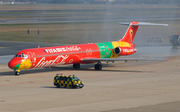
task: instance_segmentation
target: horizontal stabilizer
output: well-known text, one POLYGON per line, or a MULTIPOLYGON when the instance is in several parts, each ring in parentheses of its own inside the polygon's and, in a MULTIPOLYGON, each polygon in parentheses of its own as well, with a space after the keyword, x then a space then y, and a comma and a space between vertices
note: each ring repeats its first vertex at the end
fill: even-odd
POLYGON ((168 24, 164 24, 152 23, 143 22, 139 22, 135 24, 132 24, 128 22, 118 22, 118 24, 125 25, 138 26, 168 26, 168 24))

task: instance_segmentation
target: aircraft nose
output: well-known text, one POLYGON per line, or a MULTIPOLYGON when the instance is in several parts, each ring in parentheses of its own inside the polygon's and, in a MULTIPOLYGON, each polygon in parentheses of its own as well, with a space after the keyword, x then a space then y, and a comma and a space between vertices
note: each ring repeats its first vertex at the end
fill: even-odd
POLYGON ((15 70, 18 69, 21 63, 21 61, 17 60, 13 58, 13 59, 9 61, 8 66, 10 68, 15 70))
POLYGON ((8 66, 9 68, 13 69, 16 64, 12 61, 9 61, 8 66))

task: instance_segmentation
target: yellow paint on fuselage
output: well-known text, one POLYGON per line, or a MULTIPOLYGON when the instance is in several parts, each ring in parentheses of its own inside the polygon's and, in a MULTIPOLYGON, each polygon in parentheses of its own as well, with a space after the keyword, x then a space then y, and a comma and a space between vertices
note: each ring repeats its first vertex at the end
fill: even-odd
MULTIPOLYGON (((112 44, 114 48, 119 47, 131 47, 131 44, 127 42, 117 41, 113 41, 112 44)), ((120 56, 116 54, 114 52, 114 49, 111 54, 110 58, 116 58, 120 56)))
POLYGON ((29 69, 30 68, 32 64, 30 60, 28 59, 24 59, 21 63, 18 69, 18 70, 25 69, 29 69))
POLYGON ((112 44, 114 48, 119 47, 131 47, 131 44, 127 42, 117 41, 113 41, 112 44))

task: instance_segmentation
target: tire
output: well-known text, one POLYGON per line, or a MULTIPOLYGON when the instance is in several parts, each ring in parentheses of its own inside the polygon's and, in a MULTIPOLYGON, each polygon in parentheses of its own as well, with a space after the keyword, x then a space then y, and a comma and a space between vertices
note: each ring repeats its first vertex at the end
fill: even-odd
POLYGON ((98 66, 99 65, 95 64, 95 70, 98 70, 98 66))
POLYGON ((60 86, 61 85, 57 84, 57 88, 60 88, 60 86))
POLYGON ((79 69, 80 68, 80 64, 73 64, 73 68, 75 69, 79 69))
POLYGON ((102 70, 102 65, 98 65, 98 70, 102 70))
POLYGON ((102 70, 102 65, 100 64, 96 64, 95 66, 95 70, 102 70))
POLYGON ((78 87, 74 85, 71 87, 74 88, 74 89, 78 87))
POLYGON ((85 85, 81 86, 78 88, 83 88, 84 86, 85 85))
POLYGON ((16 71, 15 74, 17 76, 21 75, 19 74, 21 73, 16 71))

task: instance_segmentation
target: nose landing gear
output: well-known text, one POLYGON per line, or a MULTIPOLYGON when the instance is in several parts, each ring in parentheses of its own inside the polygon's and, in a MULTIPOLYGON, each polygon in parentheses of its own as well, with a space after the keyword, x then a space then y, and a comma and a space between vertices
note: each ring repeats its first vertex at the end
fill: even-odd
POLYGON ((15 71, 15 75, 18 76, 20 75, 20 70, 16 70, 18 71, 15 71))

